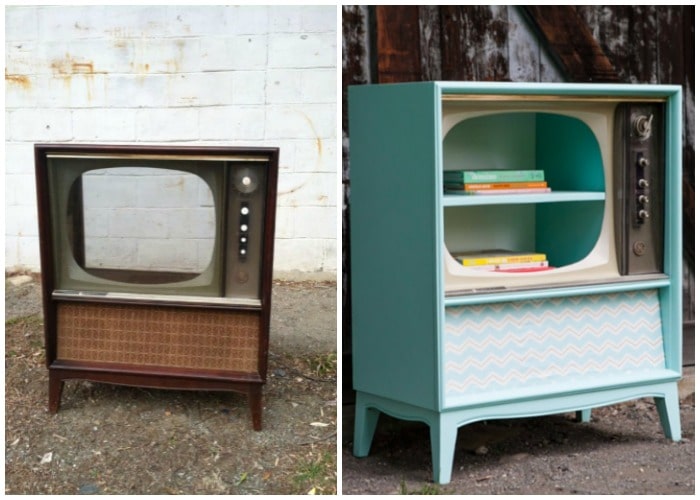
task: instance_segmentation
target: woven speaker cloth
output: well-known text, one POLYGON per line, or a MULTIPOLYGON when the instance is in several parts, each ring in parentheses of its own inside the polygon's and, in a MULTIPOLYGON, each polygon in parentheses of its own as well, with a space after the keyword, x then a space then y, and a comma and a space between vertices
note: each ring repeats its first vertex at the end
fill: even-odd
POLYGON ((257 372, 260 319, 258 312, 197 308, 182 308, 165 306, 123 305, 80 303, 62 303, 58 305, 57 324, 57 355, 60 360, 132 364, 152 366, 249 372, 257 372))

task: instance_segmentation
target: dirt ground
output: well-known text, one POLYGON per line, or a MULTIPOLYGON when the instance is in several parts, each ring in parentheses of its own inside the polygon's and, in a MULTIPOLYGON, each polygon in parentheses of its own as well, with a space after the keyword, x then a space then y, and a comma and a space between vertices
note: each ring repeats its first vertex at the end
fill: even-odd
POLYGON ((360 459, 352 457, 352 427, 354 406, 348 404, 343 406, 342 494, 695 494, 695 424, 694 369, 690 369, 682 388, 681 413, 683 439, 679 442, 672 442, 664 438, 653 399, 644 399, 593 410, 590 423, 575 423, 573 413, 535 418, 493 421, 468 425, 459 430, 451 483, 436 486, 432 481, 428 426, 423 424, 399 421, 381 414, 369 457, 360 459))
POLYGON ((67 381, 58 415, 47 414, 48 378, 44 360, 40 289, 35 276, 33 281, 15 286, 6 280, 5 475, 5 494, 281 494, 298 493, 335 494, 337 481, 336 376, 336 283, 304 282, 276 282, 274 286, 268 382, 264 389, 263 432, 253 432, 246 397, 233 393, 151 390, 75 381, 67 381))
MULTIPOLYGON (((6 282, 6 408, 5 416, 6 494, 241 494, 336 493, 336 438, 336 283, 300 282, 276 282, 273 291, 270 367, 264 394, 263 432, 253 432, 245 397, 231 393, 150 390, 74 381, 66 383, 60 412, 52 417, 46 410, 48 378, 44 362, 40 293, 37 279, 19 286, 6 282)), ((357 459, 351 454, 353 404, 343 405, 342 460, 342 494, 694 494, 695 430, 694 370, 690 368, 681 388, 682 441, 676 443, 665 440, 652 399, 643 399, 594 410, 591 423, 576 423, 571 414, 473 424, 460 429, 451 484, 439 486, 432 483, 428 427, 420 423, 402 422, 382 414, 369 458, 357 459)))

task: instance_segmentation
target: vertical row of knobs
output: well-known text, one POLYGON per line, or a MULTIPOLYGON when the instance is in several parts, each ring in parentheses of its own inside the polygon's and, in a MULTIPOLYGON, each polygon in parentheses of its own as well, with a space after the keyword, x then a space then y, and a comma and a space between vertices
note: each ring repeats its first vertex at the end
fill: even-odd
POLYGON ((241 202, 239 214, 239 259, 244 260, 247 255, 249 231, 249 216, 250 210, 248 202, 241 202))
MULTIPOLYGON (((637 171, 639 176, 637 183, 638 190, 637 203, 637 218, 639 222, 642 222, 650 217, 650 214, 646 207, 648 206, 649 198, 646 193, 650 183, 643 177, 647 168, 650 164, 649 159, 642 154, 639 154, 637 160, 637 171)), ((651 136, 653 116, 640 115, 635 118, 633 125, 634 132, 642 141, 646 140, 651 136)))

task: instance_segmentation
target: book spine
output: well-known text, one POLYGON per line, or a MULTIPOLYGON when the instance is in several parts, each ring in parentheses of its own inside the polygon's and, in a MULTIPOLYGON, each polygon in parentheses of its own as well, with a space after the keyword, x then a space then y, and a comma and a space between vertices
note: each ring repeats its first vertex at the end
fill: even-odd
POLYGON ((551 192, 551 188, 521 188, 517 189, 496 189, 474 190, 466 190, 458 191, 466 194, 475 195, 491 195, 514 194, 524 194, 543 193, 547 193, 551 192))
POLYGON ((449 183, 445 184, 449 189, 480 190, 493 190, 512 189, 543 188, 547 188, 547 182, 542 181, 540 182, 522 182, 500 183, 467 183, 463 184, 457 183, 449 183))
POLYGON ((494 264, 474 266, 465 266, 466 269, 478 271, 512 271, 514 272, 522 270, 524 272, 530 270, 549 268, 548 260, 541 261, 516 263, 494 264))
POLYGON ((495 265, 517 263, 531 263, 545 261, 547 256, 544 254, 520 254, 518 255, 494 256, 490 256, 470 258, 464 258, 460 259, 463 266, 468 267, 491 265, 495 265))
POLYGON ((531 267, 516 269, 518 268, 510 269, 499 269, 498 271, 502 272, 513 273, 527 273, 532 272, 545 271, 555 269, 555 267, 547 266, 543 266, 539 267, 535 266, 536 267, 531 267))
POLYGON ((540 181, 544 181, 544 171, 540 170, 493 170, 487 171, 481 170, 467 171, 450 171, 444 172, 444 177, 445 181, 450 181, 467 183, 496 182, 517 182, 540 181))

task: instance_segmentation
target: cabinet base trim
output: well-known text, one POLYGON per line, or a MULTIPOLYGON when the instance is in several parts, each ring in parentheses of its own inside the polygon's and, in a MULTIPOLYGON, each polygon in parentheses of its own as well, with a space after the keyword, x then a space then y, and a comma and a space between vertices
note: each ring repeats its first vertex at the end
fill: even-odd
POLYGON ((434 483, 447 484, 451 480, 456 440, 459 427, 478 421, 530 417, 561 413, 576 412, 579 422, 590 419, 590 409, 644 397, 654 397, 662 428, 666 437, 674 441, 681 440, 681 429, 677 382, 647 383, 649 384, 557 396, 545 395, 536 400, 497 403, 487 406, 453 410, 433 411, 363 392, 358 392, 356 399, 353 453, 356 457, 365 457, 369 454, 380 411, 399 419, 425 422, 430 428, 431 449, 434 483))

